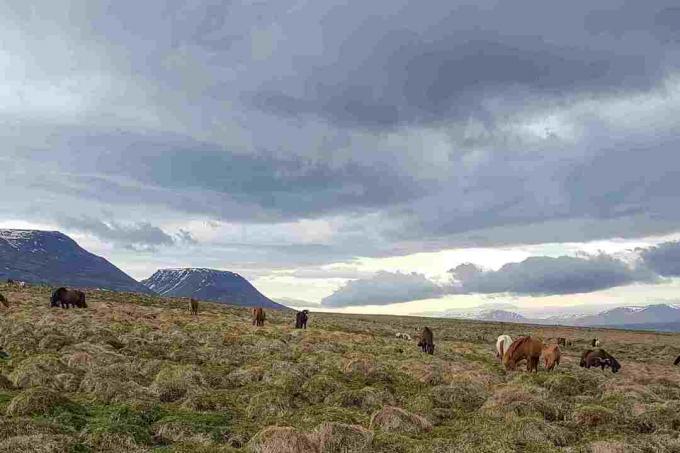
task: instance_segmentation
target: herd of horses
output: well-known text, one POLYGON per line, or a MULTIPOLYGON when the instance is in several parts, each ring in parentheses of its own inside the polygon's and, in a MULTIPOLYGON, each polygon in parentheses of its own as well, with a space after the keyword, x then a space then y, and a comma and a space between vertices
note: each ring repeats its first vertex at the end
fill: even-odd
MULTIPOLYGON (((572 346, 572 341, 559 336, 554 343, 546 344, 540 339, 530 336, 520 336, 513 341, 509 335, 503 334, 498 337, 496 343, 496 356, 507 370, 515 370, 521 362, 526 361, 527 372, 537 372, 542 357, 545 369, 550 371, 560 364, 562 354, 560 347, 572 346)), ((595 337, 590 343, 593 349, 587 349, 581 354, 579 366, 586 368, 610 368, 613 373, 617 373, 621 368, 620 363, 610 354, 600 347, 600 340, 595 337)), ((50 300, 50 307, 72 308, 87 308, 85 294, 79 290, 60 287, 53 291, 50 300)), ((432 329, 424 326, 417 338, 417 346, 425 353, 432 355, 435 351, 434 336, 432 329)), ((266 314, 262 307, 254 307, 251 312, 253 325, 259 327, 264 326, 266 314)), ((306 329, 309 318, 309 310, 296 311, 295 329, 306 329)), ((198 315, 199 304, 196 299, 190 297, 189 306, 191 315, 198 315)), ((6 284, 25 288, 26 283, 9 279, 6 284)), ((9 308, 9 301, 0 293, 0 305, 9 308)), ((395 337, 411 341, 411 336, 404 333, 397 333, 395 337)), ((680 365, 680 355, 674 360, 674 365, 680 365)))

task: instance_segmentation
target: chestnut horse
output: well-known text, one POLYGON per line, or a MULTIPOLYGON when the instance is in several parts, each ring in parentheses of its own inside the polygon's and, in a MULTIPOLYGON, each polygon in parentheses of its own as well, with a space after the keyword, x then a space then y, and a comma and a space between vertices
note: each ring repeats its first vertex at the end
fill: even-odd
POLYGON ((552 344, 550 345, 546 345, 543 349, 542 354, 544 361, 545 368, 548 370, 552 370, 557 365, 559 365, 561 356, 561 351, 558 344, 552 344))
POLYGON ((264 326, 264 324, 266 317, 264 310, 260 307, 252 308, 253 325, 260 326, 264 326))
POLYGON ((190 310, 192 315, 198 315, 198 302, 196 299, 192 298, 190 298, 190 310))
POLYGON ((543 343, 541 340, 528 336, 524 336, 517 339, 512 343, 503 357, 503 364, 507 370, 515 370, 519 361, 526 359, 527 361, 527 371, 533 371, 537 372, 540 358, 543 347, 543 343))

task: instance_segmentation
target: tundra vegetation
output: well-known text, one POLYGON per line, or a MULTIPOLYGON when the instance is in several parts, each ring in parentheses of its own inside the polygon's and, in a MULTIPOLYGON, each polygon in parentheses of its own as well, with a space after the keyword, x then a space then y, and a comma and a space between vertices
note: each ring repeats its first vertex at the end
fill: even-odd
POLYGON ((680 452, 680 368, 672 365, 680 350, 680 336, 674 334, 516 325, 440 319, 311 313, 308 330, 295 329, 295 312, 268 310, 265 327, 253 327, 250 309, 201 302, 199 316, 190 315, 186 300, 100 291, 87 291, 88 309, 49 309, 50 288, 35 286, 20 288, 0 284, 0 290, 10 301, 10 308, 0 308, 0 343, 11 356, 0 364, 0 452, 276 452, 280 453, 365 452, 653 452, 680 452), (522 365, 514 372, 506 371, 495 356, 496 338, 501 334, 568 338, 572 346, 563 346, 561 362, 552 372, 539 367, 538 373, 528 374, 522 365), (623 367, 618 373, 579 367, 580 354, 596 336, 623 367), (416 335, 425 324, 434 330, 437 347, 434 355, 425 354, 416 346, 416 335), (408 343, 394 335, 399 332, 414 332, 414 340, 408 343))

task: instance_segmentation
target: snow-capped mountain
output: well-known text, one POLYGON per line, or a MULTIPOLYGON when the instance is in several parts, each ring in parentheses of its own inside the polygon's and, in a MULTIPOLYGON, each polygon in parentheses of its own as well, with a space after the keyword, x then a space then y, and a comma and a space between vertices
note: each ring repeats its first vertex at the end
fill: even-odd
POLYGON ((674 307, 666 304, 657 304, 643 307, 621 307, 606 311, 596 315, 582 317, 575 320, 574 325, 583 326, 605 326, 632 325, 656 323, 680 323, 680 309, 674 307))
POLYGON ((87 288, 97 288, 122 291, 150 293, 151 291, 106 260, 83 249, 72 239, 58 231, 49 231, 6 229, 0 229, 0 280, 12 279, 34 283, 40 283, 87 288))
POLYGON ((163 296, 182 297, 192 297, 203 300, 209 300, 232 305, 247 306, 257 306, 267 308, 285 308, 284 306, 276 303, 262 294, 243 277, 233 272, 201 268, 181 268, 177 269, 161 269, 157 271, 150 277, 141 282, 150 289, 163 296))
POLYGON ((503 322, 526 323, 532 322, 530 320, 523 316, 517 313, 509 311, 503 310, 490 310, 478 314, 474 316, 474 319, 488 321, 503 322))

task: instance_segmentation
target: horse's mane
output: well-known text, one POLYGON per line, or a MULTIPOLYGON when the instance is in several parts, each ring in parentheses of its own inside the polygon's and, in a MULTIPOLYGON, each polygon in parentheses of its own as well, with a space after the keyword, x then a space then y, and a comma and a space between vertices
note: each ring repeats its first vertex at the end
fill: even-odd
POLYGON ((510 358, 512 359, 517 349, 522 345, 527 342, 530 338, 530 336, 525 336, 519 338, 512 343, 508 349, 505 354, 510 358))

